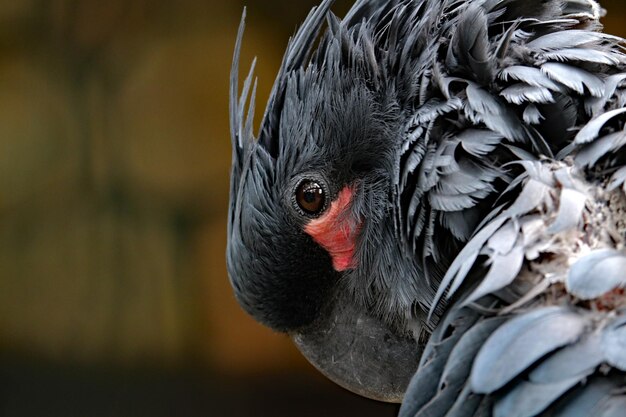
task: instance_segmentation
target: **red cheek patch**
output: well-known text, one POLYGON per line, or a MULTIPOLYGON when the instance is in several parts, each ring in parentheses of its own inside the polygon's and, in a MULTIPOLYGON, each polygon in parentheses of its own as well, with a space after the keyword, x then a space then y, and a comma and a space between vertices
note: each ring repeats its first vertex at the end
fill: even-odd
POLYGON ((314 241, 324 248, 330 255, 333 262, 333 266, 336 271, 342 271, 356 267, 354 260, 354 255, 356 238, 360 228, 360 221, 356 220, 347 212, 352 198, 352 189, 346 185, 339 193, 336 199, 331 204, 328 210, 321 216, 312 220, 305 226, 304 231, 312 237, 314 241))

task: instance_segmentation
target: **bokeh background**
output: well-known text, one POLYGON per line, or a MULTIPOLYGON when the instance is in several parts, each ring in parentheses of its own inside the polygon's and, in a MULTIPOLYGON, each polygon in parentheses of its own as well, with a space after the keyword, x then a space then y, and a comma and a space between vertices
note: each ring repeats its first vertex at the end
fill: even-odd
MULTIPOLYGON (((227 111, 228 75, 235 36, 244 0, 0 0, 0 416, 393 416, 398 408, 359 398, 325 380, 304 361, 286 337, 259 326, 239 309, 230 291, 224 261, 230 154, 227 111)), ((266 99, 288 37, 317 0, 247 0, 248 15, 242 61, 243 72, 254 55, 258 55, 259 103, 266 99)), ((605 0, 607 31, 626 36, 626 6, 622 0, 605 0)), ((334 10, 339 14, 347 10, 349 1, 338 1, 334 10)))

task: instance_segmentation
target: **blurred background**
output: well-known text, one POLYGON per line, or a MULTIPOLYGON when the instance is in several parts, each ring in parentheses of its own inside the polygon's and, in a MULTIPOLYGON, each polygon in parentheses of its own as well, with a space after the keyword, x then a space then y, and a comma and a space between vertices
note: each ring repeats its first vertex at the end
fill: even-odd
MULTIPOLYGON (((236 31, 243 6, 249 6, 242 60, 243 73, 254 55, 258 55, 259 103, 265 102, 288 38, 316 0, 232 0, 0 0, 0 416, 379 416, 394 416, 398 407, 359 398, 325 380, 303 360, 288 338, 259 326, 238 307, 230 290, 224 262, 230 155, 228 125, 228 76, 236 31)), ((605 0, 607 31, 626 36, 626 7, 621 0, 605 0)), ((338 1, 335 10, 339 15, 347 10, 349 1, 338 1)))

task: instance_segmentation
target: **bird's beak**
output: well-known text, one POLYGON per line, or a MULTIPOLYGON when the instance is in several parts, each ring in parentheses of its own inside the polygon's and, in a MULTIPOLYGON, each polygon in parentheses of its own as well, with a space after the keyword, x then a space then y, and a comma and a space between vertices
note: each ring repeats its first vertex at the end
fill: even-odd
POLYGON ((314 324, 303 330, 291 334, 296 345, 306 358, 320 371, 337 384, 359 395, 385 402, 401 402, 409 382, 417 368, 423 349, 412 336, 401 336, 394 333, 380 320, 370 315, 354 304, 353 300, 347 296, 338 296, 314 324))

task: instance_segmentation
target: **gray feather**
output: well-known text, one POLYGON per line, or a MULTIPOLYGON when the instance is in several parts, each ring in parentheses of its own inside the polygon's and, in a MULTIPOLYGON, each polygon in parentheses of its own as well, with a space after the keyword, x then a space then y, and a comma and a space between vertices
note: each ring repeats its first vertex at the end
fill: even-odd
POLYGON ((585 100, 585 107, 587 114, 594 116, 594 117, 604 110, 604 108, 609 101, 615 94, 618 87, 626 78, 626 74, 624 73, 611 75, 605 79, 605 87, 603 95, 600 97, 591 97, 585 100))
POLYGON ((575 161, 583 167, 593 166, 601 158, 608 155, 626 145, 626 131, 622 130, 599 138, 595 140, 578 152, 575 157, 575 161))
POLYGON ((510 284, 517 276, 521 268, 524 257, 524 249, 520 242, 515 248, 506 254, 494 254, 491 259, 491 264, 489 270, 486 275, 481 281, 479 285, 461 304, 463 306, 467 305, 483 296, 499 290, 510 284))
POLYGON ((594 28, 593 24, 597 22, 600 18, 604 16, 605 10, 601 8, 599 4, 594 0, 566 0, 563 4, 563 13, 568 16, 571 16, 576 18, 584 23, 583 27, 588 27, 587 24, 591 24, 593 29, 594 28), (588 22, 590 19, 591 23, 588 22))
POLYGON ((599 408, 597 416, 600 417, 623 417, 626 409, 626 396, 622 395, 618 396, 614 396, 610 397, 603 402, 599 408))
POLYGON ((263 116, 264 123, 269 126, 276 125, 275 117, 269 113, 274 107, 280 93, 285 87, 287 80, 280 74, 285 74, 293 70, 302 65, 311 52, 311 50, 314 45, 314 40, 318 35, 327 14, 334 0, 324 0, 316 7, 312 8, 303 25, 299 28, 294 36, 290 39, 280 68, 278 77, 271 90, 266 109, 263 116))
POLYGON ((478 3, 469 3, 462 17, 458 22, 451 41, 446 58, 446 62, 450 68, 459 65, 465 65, 471 69, 471 73, 479 80, 483 82, 487 82, 492 79, 492 75, 494 68, 494 63, 490 56, 490 45, 488 37, 488 23, 485 11, 478 3))
POLYGON ((476 129, 467 129, 457 136, 457 138, 465 151, 474 156, 483 156, 493 151, 498 144, 501 143, 504 138, 501 134, 488 130, 476 129))
POLYGON ((597 411, 603 404, 603 400, 609 397, 610 393, 616 388, 615 382, 604 378, 600 379, 596 378, 591 381, 588 385, 580 389, 575 390, 573 395, 569 395, 559 408, 555 412, 554 417, 583 417, 598 416, 597 411))
POLYGON ((560 194, 559 201, 559 207, 556 218, 549 226, 547 230, 548 233, 555 234, 570 229, 575 228, 581 221, 583 212, 587 198, 585 194, 579 191, 569 188, 563 188, 560 194))
POLYGON ((462 108, 463 104, 462 100, 457 97, 453 97, 448 100, 433 99, 420 106, 414 117, 412 122, 416 125, 421 125, 436 119, 442 115, 462 108))
POLYGON ((626 323, 624 323, 624 319, 622 316, 622 320, 616 320, 617 323, 612 324, 605 329, 602 336, 602 347, 606 361, 614 367, 623 371, 626 371, 626 323))
POLYGON ((499 93, 510 103, 520 105, 527 102, 532 103, 538 103, 542 104, 555 102, 550 90, 544 87, 532 86, 527 84, 519 83, 506 88, 499 93))
POLYGON ((584 300, 592 299, 601 296, 617 287, 626 285, 626 254, 621 251, 610 249, 598 249, 579 259, 572 265, 566 279, 566 287, 569 292, 584 300))
POLYGON ((623 185, 626 184, 626 166, 619 169, 612 175, 609 183, 607 186, 607 191, 611 191, 618 187, 623 185))
POLYGON ((494 408, 494 417, 531 417, 540 413, 564 393, 580 381, 585 375, 581 375, 556 382, 543 384, 538 384, 527 381, 520 382, 509 392, 503 398, 496 401, 494 408))
POLYGON ((499 74, 499 77, 507 82, 509 78, 533 86, 545 88, 556 92, 562 90, 560 86, 549 78, 540 70, 534 67, 522 66, 512 66, 504 68, 499 74))
POLYGON ((514 318, 499 328, 486 342, 475 359, 470 381, 474 392, 489 394, 502 387, 525 370, 544 355, 559 347, 572 343, 580 336, 587 322, 580 316, 564 307, 545 307, 514 318))
POLYGON ((526 107, 523 113, 523 119, 525 123, 532 125, 536 125, 541 123, 545 118, 541 113, 535 104, 530 104, 526 106, 526 107))
POLYGON ((493 192, 493 187, 489 185, 497 176, 497 171, 484 168, 472 162, 463 159, 459 164, 459 170, 448 175, 443 176, 435 188, 436 193, 456 195, 459 194, 471 194, 481 190, 487 189, 493 192))
MULTIPOLYGON (((454 260, 448 269, 438 288, 432 304, 430 314, 432 314, 437 304, 450 284, 454 281, 462 281, 473 264, 483 245, 489 238, 507 219, 505 216, 499 216, 481 229, 464 247, 454 260)), ((451 296, 454 292, 450 291, 447 296, 451 296)))
POLYGON ((441 213, 440 224, 452 233, 459 241, 467 241, 474 229, 476 222, 473 218, 472 212, 466 211, 451 212, 441 213))
POLYGON ((497 254, 508 254, 518 243, 518 238, 520 237, 519 226, 516 222, 509 221, 490 237, 486 245, 490 252, 497 254))
POLYGON ((544 183, 533 179, 529 179, 512 205, 501 214, 481 229, 464 247, 451 264, 441 282, 433 301, 430 314, 433 310, 443 295, 446 290, 450 286, 447 296, 451 297, 464 280, 480 250, 494 232, 500 228, 508 219, 522 215, 538 208, 541 203, 549 191, 548 186, 544 183))
MULTIPOLYGON (((436 145, 429 143, 422 162, 419 167, 417 174, 417 188, 423 191, 427 191, 436 185, 439 179, 439 172, 436 168, 438 163, 440 166, 444 160, 437 161, 437 154, 435 148, 436 145)), ((453 162, 448 159, 447 163, 453 162)))
POLYGON ((484 342, 503 322, 507 319, 501 316, 482 320, 466 332, 462 336, 453 349, 443 370, 439 386, 448 385, 453 381, 465 380, 471 369, 473 359, 484 342))
POLYGON ((472 393, 468 383, 466 384, 453 403, 445 417, 472 417, 477 415, 475 413, 478 408, 484 396, 472 393))
POLYGON ((581 144, 590 142, 598 137, 602 128, 610 121, 614 118, 626 112, 626 108, 620 108, 605 113, 595 118, 590 121, 579 131, 574 140, 575 144, 581 144))
POLYGON ((624 61, 624 57, 615 53, 598 50, 578 48, 571 49, 567 49, 548 52, 541 54, 542 57, 548 60, 553 60, 561 62, 575 61, 592 62, 590 63, 609 65, 617 65, 624 61))
POLYGON ((458 288, 461 286, 465 278, 474 265, 474 264, 480 253, 478 251, 474 253, 470 253, 465 257, 464 262, 460 265, 458 270, 457 275, 454 280, 450 286, 447 296, 448 299, 453 296, 458 288))
POLYGON ((564 31, 552 32, 537 38, 527 43, 526 46, 531 49, 545 51, 549 51, 567 48, 571 48, 590 43, 595 43, 607 39, 613 39, 619 42, 619 38, 602 33, 583 30, 568 30, 564 31))
MULTIPOLYGON (((418 411, 436 395, 437 389, 437 383, 441 371, 445 364, 446 354, 442 353, 433 360, 418 368, 418 371, 412 379, 406 391, 412 394, 404 397, 399 417, 414 417, 418 411), (413 388, 414 385, 419 386, 419 390, 413 388)), ((448 346, 451 350, 452 345, 448 346)))
POLYGON ((505 105, 502 101, 474 83, 468 83, 466 90, 469 108, 475 112, 477 121, 484 123, 490 129, 501 134, 508 139, 514 141, 524 141, 526 134, 520 121, 515 114, 512 109, 505 105))
POLYGON ((470 105, 473 110, 481 114, 502 115, 509 111, 505 104, 498 100, 498 99, 475 83, 468 83, 466 90, 469 105, 470 105))
POLYGON ((566 64, 550 62, 542 65, 541 70, 549 77, 553 80, 558 82, 584 96, 586 88, 593 97, 601 97, 604 90, 604 84, 602 80, 588 71, 566 64))
POLYGON ((428 196, 428 201, 435 210, 446 211, 457 211, 475 206, 476 200, 469 195, 465 194, 444 194, 431 192, 428 196))
POLYGON ((539 384, 543 384, 554 383, 564 379, 588 374, 592 372, 603 362, 602 343, 601 337, 598 332, 592 332, 584 337, 576 343, 563 348, 550 356, 534 369, 530 373, 528 377, 530 381, 539 384))
POLYGON ((531 161, 535 161, 539 159, 539 156, 533 154, 528 151, 517 146, 506 144, 505 147, 520 160, 531 161))
POLYGON ((438 391, 440 378, 452 350, 460 339, 475 322, 478 318, 477 314, 470 311, 461 311, 457 310, 456 314, 451 314, 453 321, 448 327, 443 322, 430 338, 437 341, 436 345, 431 343, 423 353, 418 370, 411 380, 401 408, 398 417, 413 417, 424 406, 431 401, 438 391))
POLYGON ((514 202, 505 212, 506 215, 510 217, 515 217, 520 216, 534 210, 538 209, 549 191, 549 187, 543 182, 530 178, 524 186, 519 195, 514 202))
POLYGON ((449 409, 451 405, 457 397, 458 393, 451 389, 441 391, 437 392, 433 398, 412 417, 435 417, 444 416, 449 409))
POLYGON ((410 152, 405 163, 402 168, 401 179, 400 183, 403 188, 406 185, 407 181, 410 176, 418 167, 422 161, 427 150, 428 136, 422 129, 416 129, 414 142, 410 145, 410 152))

